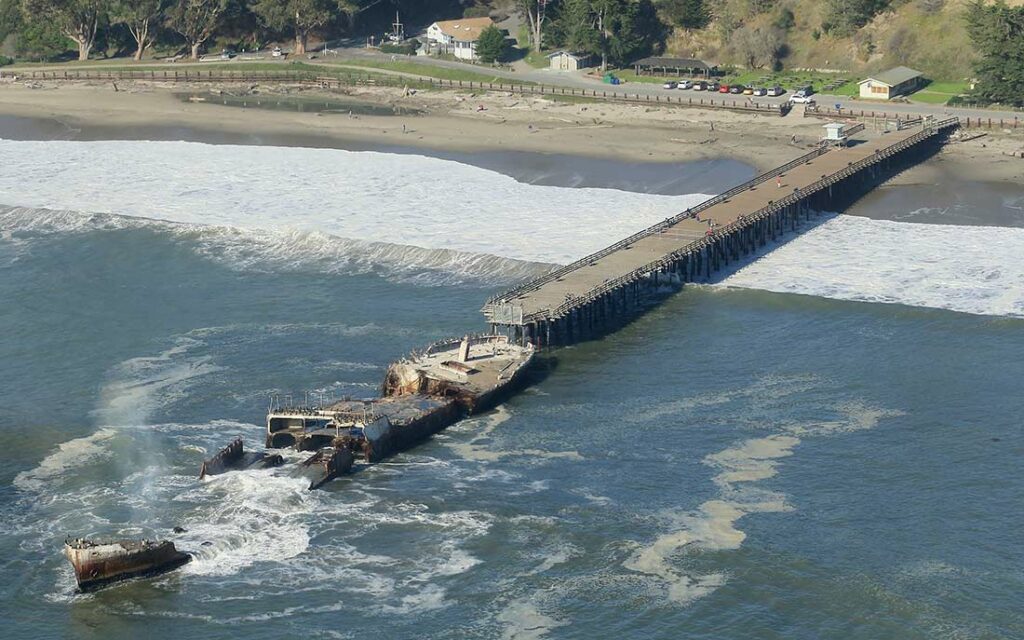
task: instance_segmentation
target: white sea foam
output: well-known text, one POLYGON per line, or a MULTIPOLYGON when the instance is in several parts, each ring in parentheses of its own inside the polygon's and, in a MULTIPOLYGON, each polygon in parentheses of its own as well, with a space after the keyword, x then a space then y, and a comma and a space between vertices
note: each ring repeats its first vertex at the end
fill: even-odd
POLYGON ((901 304, 945 309, 976 314, 1024 317, 1024 263, 1019 258, 1024 252, 1024 229, 921 224, 875 220, 840 214, 786 243, 727 277, 720 285, 820 296, 838 299, 901 304))
MULTIPOLYGON (((433 286, 456 284, 469 281, 482 281, 492 284, 508 284, 539 276, 554 267, 550 264, 526 261, 480 253, 357 240, 317 231, 249 229, 174 222, 110 214, 0 206, 0 232, 7 234, 30 232, 36 234, 59 233, 80 233, 101 230, 146 229, 166 234, 205 258, 232 269, 264 272, 299 271, 348 275, 375 272, 396 281, 433 286)), ((11 244, 21 247, 20 251, 12 252, 12 260, 17 259, 29 243, 12 236, 11 244)))
POLYGON ((219 145, 183 142, 111 141, 100 142, 0 140, 0 202, 10 206, 98 212, 214 226, 296 232, 320 232, 347 238, 493 255, 537 262, 568 262, 700 201, 708 196, 662 196, 593 188, 570 188, 528 185, 499 173, 454 162, 414 155, 322 149, 219 145))
POLYGON ((190 383, 197 378, 219 371, 220 367, 213 364, 210 356, 189 355, 189 352, 204 345, 201 341, 183 335, 176 340, 174 345, 157 355, 129 359, 116 366, 100 392, 100 403, 96 413, 103 424, 114 426, 145 425, 154 411, 184 396, 190 383))
POLYGON ((209 575, 225 575, 235 573, 258 562, 274 561, 281 562, 302 554, 309 546, 310 537, 308 523, 301 517, 312 512, 316 497, 308 492, 308 483, 305 479, 254 471, 243 471, 215 477, 178 499, 202 501, 202 506, 182 523, 187 532, 180 536, 181 546, 194 554, 194 561, 185 568, 190 573, 209 575))
POLYGON ((785 511, 789 509, 781 495, 764 491, 750 490, 741 485, 766 479, 776 475, 776 459, 791 455, 799 439, 793 436, 775 435, 747 440, 705 458, 704 463, 719 470, 713 481, 721 489, 721 497, 704 502, 697 510, 676 516, 673 530, 656 538, 653 543, 639 548, 622 564, 625 568, 659 578, 665 585, 668 599, 679 604, 685 604, 707 595, 726 582, 727 577, 724 573, 691 574, 677 568, 672 559, 689 549, 695 552, 739 549, 747 535, 736 527, 737 520, 748 514, 785 511))
POLYGON ((111 454, 109 447, 110 441, 117 436, 118 430, 110 428, 102 428, 87 436, 70 440, 59 445, 56 450, 43 458, 35 468, 17 474, 13 482, 17 488, 27 491, 39 491, 70 470, 108 458, 111 454))
POLYGON ((510 602, 497 616, 497 621, 503 625, 502 636, 503 640, 538 640, 544 637, 552 630, 569 623, 554 618, 541 612, 536 605, 528 599, 521 599, 510 602))
MULTIPOLYGON (((423 156, 317 149, 212 145, 198 143, 117 141, 97 142, 0 140, 0 204, 57 211, 47 217, 36 211, 4 221, 0 211, 0 230, 13 231, 49 226, 115 227, 125 224, 109 214, 131 217, 138 224, 179 223, 177 229, 200 253, 233 266, 250 269, 313 268, 338 272, 385 269, 389 274, 437 285, 474 277, 502 284, 538 275, 552 263, 567 263, 708 197, 700 194, 670 197, 592 188, 568 188, 528 185, 492 171, 423 156), (85 216, 68 211, 100 212, 85 216)), ((1024 317, 1024 264, 1015 258, 1024 250, 1024 229, 914 224, 838 215, 725 278, 721 285, 837 298, 939 308, 978 314, 1024 317)))
POLYGON ((496 461, 506 457, 517 456, 539 458, 557 458, 575 460, 583 460, 582 456, 577 451, 550 451, 534 449, 496 449, 490 441, 493 434, 498 427, 509 420, 512 416, 508 408, 503 405, 493 411, 476 418, 463 421, 457 429, 451 431, 452 438, 445 440, 445 444, 464 459, 485 462, 496 461), (461 431, 472 431, 472 436, 467 442, 461 438, 461 431))

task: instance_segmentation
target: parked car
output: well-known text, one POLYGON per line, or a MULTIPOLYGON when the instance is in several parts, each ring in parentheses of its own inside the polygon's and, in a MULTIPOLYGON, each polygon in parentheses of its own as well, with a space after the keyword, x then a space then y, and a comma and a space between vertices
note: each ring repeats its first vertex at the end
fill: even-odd
POLYGON ((767 95, 772 97, 779 96, 783 95, 786 91, 781 87, 777 85, 772 87, 767 90, 767 95))
POLYGON ((689 80, 683 80, 678 83, 678 89, 683 90, 688 90, 694 88, 694 83, 689 80))
POLYGON ((273 50, 272 51, 272 57, 279 58, 279 57, 283 57, 283 51, 280 46, 275 46, 273 50))
POLYGON ((730 94, 738 95, 743 93, 746 88, 742 85, 732 85, 729 90, 730 94))
POLYGON ((753 87, 748 86, 743 88, 743 95, 753 95, 755 90, 753 87))
POLYGON ((730 88, 729 85, 720 85, 718 88, 718 92, 721 93, 725 94, 730 92, 730 88))
POLYGON ((794 94, 794 97, 808 98, 815 93, 811 85, 807 85, 798 89, 794 94))
POLYGON ((229 60, 233 58, 237 55, 235 51, 227 49, 224 49, 220 55, 221 59, 225 60, 229 60))
POLYGON ((707 91, 712 92, 716 92, 720 91, 720 87, 719 83, 715 82, 710 82, 707 86, 707 91))
POLYGON ((814 104, 815 102, 814 98, 809 96, 803 95, 795 94, 789 98, 789 102, 796 104, 814 104))
POLYGON ((668 81, 663 84, 663 88, 666 89, 676 89, 678 85, 678 83, 674 81, 668 81))
POLYGON ((708 84, 702 81, 698 81, 694 83, 693 88, 694 91, 704 91, 708 89, 708 84))
POLYGON ((768 89, 763 87, 759 87, 751 90, 751 95, 758 96, 764 96, 768 95, 768 89))

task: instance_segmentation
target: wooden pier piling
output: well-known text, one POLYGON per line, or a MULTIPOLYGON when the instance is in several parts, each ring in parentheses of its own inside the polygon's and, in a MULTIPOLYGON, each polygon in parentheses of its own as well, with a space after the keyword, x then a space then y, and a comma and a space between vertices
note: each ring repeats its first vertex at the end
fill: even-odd
POLYGON ((920 126, 889 133, 877 139, 839 148, 821 147, 692 208, 573 263, 489 299, 482 310, 493 331, 504 333, 517 342, 550 348, 597 338, 618 328, 685 283, 710 278, 713 273, 797 229, 820 210, 837 211, 849 205, 897 171, 917 162, 934 151, 944 135, 960 125, 955 117, 936 122, 925 120, 920 126))

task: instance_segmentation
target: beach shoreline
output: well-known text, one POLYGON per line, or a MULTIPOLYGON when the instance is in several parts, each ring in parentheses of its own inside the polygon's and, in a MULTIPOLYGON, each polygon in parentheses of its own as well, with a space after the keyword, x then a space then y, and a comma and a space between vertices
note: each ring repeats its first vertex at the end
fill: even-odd
MULTIPOLYGON (((177 84, 133 81, 116 83, 5 83, 0 86, 0 115, 40 122, 36 130, 23 132, 6 127, 0 135, 38 139, 194 140, 216 144, 256 144, 357 150, 418 149, 467 153, 510 151, 644 163, 679 163, 729 159, 765 171, 806 153, 820 138, 823 121, 793 113, 783 118, 718 110, 593 102, 563 102, 499 92, 484 93, 433 91, 407 95, 400 89, 361 86, 341 92, 288 86, 177 84), (353 99, 372 104, 414 109, 424 115, 359 115, 244 108, 214 104, 216 95, 250 95, 255 100, 296 96, 353 99), (182 92, 196 94, 194 103, 181 99, 182 92)), ((1024 150, 1020 137, 988 135, 968 141, 948 143, 934 158, 895 177, 890 185, 939 184, 950 180, 1024 183, 1024 158, 1011 156, 1024 150)))

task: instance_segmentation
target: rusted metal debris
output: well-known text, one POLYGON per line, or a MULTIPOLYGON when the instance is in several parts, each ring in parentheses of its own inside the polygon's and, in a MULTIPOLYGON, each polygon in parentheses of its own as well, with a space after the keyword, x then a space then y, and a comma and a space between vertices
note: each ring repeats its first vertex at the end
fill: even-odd
POLYGON ((244 451, 242 438, 236 438, 211 458, 203 463, 200 472, 199 479, 203 479, 207 476, 220 474, 230 470, 235 470, 247 468, 269 468, 282 465, 285 459, 279 454, 269 454, 265 452, 248 452, 244 451))
POLYGON ((132 578, 158 575, 181 567, 191 560, 191 555, 177 550, 172 542, 164 540, 133 540, 99 541, 80 538, 67 538, 64 545, 64 552, 74 570, 79 591, 84 592, 92 591, 114 583, 132 578))

